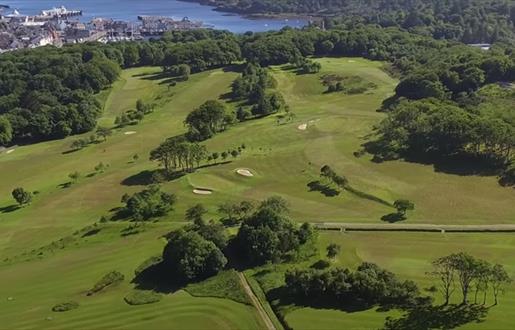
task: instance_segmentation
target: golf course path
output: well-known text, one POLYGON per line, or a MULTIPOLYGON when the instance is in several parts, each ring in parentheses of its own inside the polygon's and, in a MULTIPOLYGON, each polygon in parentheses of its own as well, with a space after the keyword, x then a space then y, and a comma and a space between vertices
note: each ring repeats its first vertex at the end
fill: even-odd
POLYGON ((420 232, 499 232, 515 232, 515 224, 503 224, 481 225, 447 225, 425 224, 378 224, 356 223, 330 223, 311 223, 316 228, 322 230, 358 231, 397 231, 420 232))
POLYGON ((258 313, 263 321, 263 322, 268 330, 276 330, 276 329, 272 321, 268 315, 265 311, 259 300, 255 295, 250 286, 245 276, 242 272, 238 272, 238 275, 240 279, 241 284, 252 303, 258 312, 258 313))

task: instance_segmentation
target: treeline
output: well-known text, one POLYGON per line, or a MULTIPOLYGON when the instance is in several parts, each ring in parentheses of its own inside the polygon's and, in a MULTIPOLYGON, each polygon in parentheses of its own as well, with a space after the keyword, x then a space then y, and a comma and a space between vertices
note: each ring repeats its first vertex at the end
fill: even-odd
POLYGON ((7 145, 13 140, 21 140, 36 141, 44 139, 62 138, 72 134, 84 133, 93 129, 96 125, 96 120, 101 111, 101 105, 92 95, 106 88, 117 79, 120 69, 119 65, 94 46, 83 45, 58 49, 48 47, 3 54, 0 60, 0 145, 7 145))
POLYGON ((101 105, 93 95, 109 87, 118 77, 121 68, 150 65, 162 67, 168 74, 172 68, 180 67, 182 76, 190 71, 197 72, 214 67, 224 66, 241 59, 240 47, 236 37, 227 32, 201 30, 195 31, 168 33, 162 40, 147 42, 127 42, 104 45, 95 43, 67 46, 60 48, 46 47, 30 50, 24 50, 0 55, 0 145, 8 145, 14 142, 34 142, 88 132, 96 127, 96 120, 101 112, 101 105), (179 65, 187 65, 187 71, 184 67, 179 65))
POLYGON ((196 2, 218 6, 220 10, 237 12, 245 14, 279 14, 283 13, 306 14, 325 17, 325 26, 331 27, 341 24, 354 24, 358 23, 375 24, 385 27, 400 27, 416 33, 433 36, 438 39, 449 39, 460 40, 467 43, 492 42, 515 38, 514 26, 515 22, 515 2, 511 0, 500 1, 496 0, 383 0, 376 1, 348 0, 237 0, 196 0, 196 2))
POLYGON ((414 305, 417 301, 420 294, 417 284, 410 280, 400 281, 396 275, 372 263, 365 262, 358 266, 356 271, 340 268, 331 268, 323 270, 311 269, 298 269, 287 271, 285 277, 286 289, 289 295, 305 301, 311 301, 318 300, 335 307, 353 300, 356 305, 360 304, 367 306, 379 305, 400 307, 414 305))

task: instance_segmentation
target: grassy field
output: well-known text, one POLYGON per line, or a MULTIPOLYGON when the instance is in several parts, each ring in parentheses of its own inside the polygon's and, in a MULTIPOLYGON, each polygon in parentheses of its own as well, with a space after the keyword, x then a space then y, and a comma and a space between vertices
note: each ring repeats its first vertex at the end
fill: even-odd
MULTIPOLYGON (((446 234, 424 233, 323 233, 320 238, 320 248, 322 252, 329 243, 333 242, 342 245, 342 252, 335 262, 335 266, 348 267, 353 268, 363 261, 373 262, 399 275, 401 278, 415 280, 422 290, 436 284, 426 273, 431 270, 430 261, 444 255, 459 251, 464 251, 493 263, 503 263, 512 277, 515 273, 515 238, 510 234, 446 234)), ((285 319, 293 329, 377 329, 382 327, 386 316, 397 318, 401 316, 400 311, 386 312, 381 312, 374 309, 357 312, 347 312, 336 310, 326 310, 311 308, 302 308, 289 306, 284 309, 286 314, 285 319)), ((489 309, 488 314, 484 322, 480 323, 469 323, 460 328, 467 329, 513 329, 515 325, 515 320, 509 316, 515 305, 515 283, 507 289, 506 295, 502 296, 499 305, 489 309)), ((436 303, 442 302, 440 294, 435 294, 436 303)), ((455 292, 455 303, 459 302, 459 293, 455 292)), ((489 296, 489 304, 493 304, 493 298, 489 296)))
MULTIPOLYGON (((122 222, 110 223, 96 235, 84 237, 76 235, 64 246, 56 251, 43 247, 95 222, 120 205, 121 195, 142 190, 141 173, 158 168, 148 160, 149 151, 165 139, 185 132, 183 121, 188 113, 208 99, 217 99, 230 91, 230 85, 238 74, 229 70, 215 70, 193 75, 190 80, 171 87, 154 78, 159 68, 141 68, 126 70, 112 88, 97 96, 105 105, 101 125, 112 126, 116 116, 134 107, 138 98, 155 103, 157 108, 137 125, 116 130, 107 141, 70 153, 70 145, 77 137, 18 147, 12 153, 0 153, 0 260, 10 259, 0 266, 0 283, 4 283, 0 292, 0 325, 12 328, 155 328, 164 323, 173 328, 257 328, 261 327, 253 307, 228 299, 191 296, 185 291, 168 294, 156 305, 130 307, 122 299, 135 286, 129 283, 137 266, 146 259, 160 253, 164 243, 160 236, 181 224, 185 210, 196 203, 203 202, 215 218, 218 203, 229 200, 259 200, 272 195, 281 195, 289 201, 294 220, 317 222, 330 221, 380 223, 381 216, 391 212, 391 208, 346 192, 332 198, 307 188, 308 183, 319 179, 319 168, 327 163, 347 177, 354 188, 392 202, 399 197, 415 201, 416 208, 407 221, 415 223, 464 224, 515 223, 515 197, 512 189, 499 187, 494 177, 462 176, 435 171, 433 166, 398 161, 379 164, 372 162, 370 156, 356 158, 353 153, 359 150, 373 126, 385 116, 376 111, 382 100, 391 94, 397 82, 382 70, 382 63, 358 59, 331 59, 320 59, 323 71, 314 75, 299 75, 285 67, 274 67, 272 71, 282 92, 296 117, 294 121, 278 125, 276 116, 241 123, 205 142, 209 150, 219 152, 245 144, 246 148, 242 156, 226 164, 207 167, 163 185, 164 190, 174 192, 178 198, 176 210, 137 235, 123 236, 121 231, 129 225, 122 222), (363 94, 325 93, 319 78, 329 73, 360 77, 378 87, 363 94), (84 293, 103 275, 112 270, 121 271, 127 277, 122 285, 93 297, 85 297, 84 293), (15 186, 38 192, 31 205, 17 210, 10 195, 15 186), (52 305, 75 299, 81 306, 76 310, 60 314, 50 312, 52 305), (65 188, 69 173, 78 171, 83 175, 77 183, 65 188), (191 192, 196 187, 213 189, 213 195, 199 197, 191 192), (252 178, 242 177, 234 171, 239 168, 248 168, 256 175, 252 178), (110 165, 104 173, 95 174, 93 168, 100 162, 110 165), (131 161, 134 154, 139 154, 139 161, 131 161)), ((514 242, 487 238, 508 236, 483 236, 465 235, 461 241, 419 234, 354 234, 337 238, 344 247, 341 263, 354 265, 360 260, 375 261, 410 278, 418 276, 435 250, 452 251, 470 244, 479 251, 483 243, 493 247, 484 251, 494 257, 501 251, 507 255, 514 242), (381 249, 380 241, 387 245, 388 249, 381 249), (420 258, 413 252, 420 250, 420 258)), ((366 312, 343 317, 341 312, 304 309, 287 313, 287 321, 297 329, 314 314, 323 313, 328 326, 342 322, 375 326, 384 320, 384 313, 366 312)), ((209 295, 220 286, 215 281, 191 290, 194 295, 209 295)), ((489 314, 499 326, 505 326, 496 309, 489 314)), ((238 105, 226 100, 229 108, 238 105)))

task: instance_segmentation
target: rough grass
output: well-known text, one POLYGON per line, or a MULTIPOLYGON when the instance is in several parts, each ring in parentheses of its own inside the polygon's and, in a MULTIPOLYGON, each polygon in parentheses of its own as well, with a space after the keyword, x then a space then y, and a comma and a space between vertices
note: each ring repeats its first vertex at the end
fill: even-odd
POLYGON ((229 271, 224 271, 213 277, 198 283, 190 284, 184 290, 193 296, 200 297, 212 297, 225 298, 249 305, 251 305, 251 303, 240 283, 240 280, 235 270, 227 270, 229 271))
POLYGON ((120 284, 124 280, 125 276, 121 273, 117 271, 111 271, 103 276, 98 282, 96 282, 94 286, 88 291, 87 295, 90 296, 99 292, 109 287, 113 287, 120 284))
POLYGON ((70 302, 61 303, 56 305, 52 307, 52 311, 55 312, 64 312, 76 309, 80 306, 79 305, 77 302, 73 301, 68 301, 70 302))
POLYGON ((137 290, 130 292, 124 299, 127 304, 135 306, 140 305, 152 304, 161 301, 162 297, 162 295, 152 291, 146 291, 137 290))

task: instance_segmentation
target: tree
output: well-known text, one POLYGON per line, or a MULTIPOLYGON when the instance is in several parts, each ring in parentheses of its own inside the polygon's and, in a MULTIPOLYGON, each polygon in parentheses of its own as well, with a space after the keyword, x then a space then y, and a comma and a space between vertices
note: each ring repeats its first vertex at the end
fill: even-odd
POLYGON ((203 217, 208 212, 206 208, 201 204, 199 203, 188 209, 187 210, 185 216, 186 220, 192 222, 196 224, 200 224, 204 222, 203 217))
POLYGON ((471 284, 477 275, 477 269, 478 261, 474 257, 462 252, 460 253, 450 255, 450 261, 453 267, 456 272, 457 278, 461 288, 463 299, 461 304, 466 305, 468 302, 468 294, 470 290, 471 284))
POLYGON ((229 123, 226 120, 226 112, 224 104, 216 100, 207 101, 188 115, 184 123, 188 128, 188 138, 193 141, 202 141, 210 138, 219 132, 224 131, 229 123))
POLYGON ((96 172, 100 172, 100 173, 104 172, 104 171, 106 167, 103 162, 100 162, 100 163, 96 165, 94 169, 96 172))
POLYGON ((77 182, 79 179, 81 175, 78 171, 76 171, 71 173, 67 176, 72 180, 73 183, 77 183, 77 182))
POLYGON ((288 257, 293 257, 302 245, 307 242, 306 237, 306 230, 298 229, 296 225, 281 212, 281 207, 277 207, 275 202, 263 203, 252 215, 245 219, 237 234, 236 243, 241 254, 251 265, 260 265, 269 262, 278 262, 288 257))
POLYGON ((232 150, 230 153, 233 158, 237 158, 238 157, 240 153, 236 150, 232 150))
POLYGON ((28 204, 30 204, 32 200, 32 193, 27 191, 21 187, 17 187, 19 188, 15 188, 12 192, 12 195, 16 202, 21 206, 28 204))
POLYGON ((82 149, 87 146, 88 142, 82 139, 80 139, 72 142, 71 146, 70 146, 72 150, 78 150, 82 149))
POLYGON ((337 244, 332 243, 327 246, 327 257, 331 259, 333 259, 339 254, 341 250, 341 246, 337 244))
POLYGON ((136 220, 147 220, 151 218, 164 216, 174 209, 173 208, 176 201, 176 196, 170 193, 162 192, 158 185, 151 185, 150 187, 140 192, 136 193, 126 200, 125 211, 136 220))
POLYGON ((218 159, 219 159, 220 155, 218 152, 213 152, 212 154, 212 158, 215 162, 216 164, 218 159))
POLYGON ((101 137, 104 141, 104 142, 107 141, 107 138, 113 135, 111 128, 102 127, 98 127, 96 132, 97 136, 101 137))
POLYGON ((454 285, 455 273, 454 265, 451 258, 448 256, 436 259, 432 262, 433 270, 429 274, 439 280, 440 284, 440 291, 444 298, 444 305, 448 305, 451 297, 455 289, 454 285))
POLYGON ((494 299, 494 304, 497 305, 498 303, 498 295, 504 291, 504 287, 508 284, 512 282, 512 280, 502 265, 496 264, 491 268, 490 282, 492 287, 494 299))
POLYGON ((221 157, 223 161, 224 161, 228 158, 229 154, 225 151, 221 153, 221 157))
POLYGON ((289 212, 288 202, 283 197, 277 196, 272 196, 262 201, 259 206, 259 209, 269 209, 276 213, 281 214, 285 214, 289 212))
POLYGON ((218 247, 212 242, 207 240, 197 233, 192 231, 179 230, 171 234, 168 243, 164 249, 163 254, 163 260, 165 264, 171 271, 176 273, 182 280, 186 281, 201 280, 215 275, 225 267, 227 260, 218 247))
POLYGON ((11 124, 8 119, 3 116, 0 116, 0 146, 4 146, 10 143, 13 137, 13 132, 11 124))
POLYGON ((394 202, 394 206, 397 210, 398 214, 403 218, 407 217, 406 216, 406 212, 409 210, 414 210, 415 206, 414 203, 408 200, 403 199, 399 199, 394 202))

